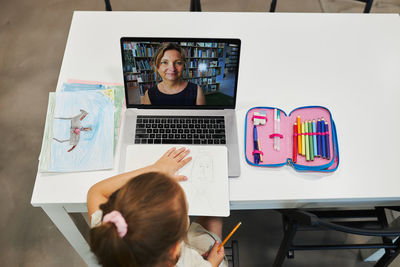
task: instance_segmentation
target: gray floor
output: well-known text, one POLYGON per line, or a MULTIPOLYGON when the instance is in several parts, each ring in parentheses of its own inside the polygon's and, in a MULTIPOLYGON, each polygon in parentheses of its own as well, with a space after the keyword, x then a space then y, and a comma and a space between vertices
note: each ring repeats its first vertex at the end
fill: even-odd
MULTIPOLYGON (((12 1, 0 0, 0 19, 0 139, 2 143, 0 155, 0 266, 84 266, 83 262, 41 209, 29 205, 36 173, 44 125, 48 96, 48 92, 55 90, 72 16, 74 10, 104 10, 103 0, 43 0, 39 1, 17 0, 12 1)), ((242 211, 233 213, 226 221, 226 229, 230 230, 239 219, 245 223, 234 237, 240 241, 241 266, 251 267, 260 266, 271 266, 281 237, 280 217, 272 211, 242 211)), ((364 4, 349 0, 278 0, 277 12, 361 12, 364 4)), ((360 260, 358 251, 343 252, 308 252, 296 253, 295 260, 288 260, 285 266, 372 266, 360 260)), ((114 10, 186 11, 189 7, 189 0, 166 1, 162 0, 112 0, 114 10)), ((202 0, 203 11, 256 11, 263 12, 269 10, 269 0, 228 0, 222 1, 202 0)), ((373 13, 400 13, 400 0, 376 0, 372 9, 373 13)), ((332 234, 314 238, 341 240, 348 240, 349 236, 332 234)), ((391 266, 400 266, 400 259, 391 266)))

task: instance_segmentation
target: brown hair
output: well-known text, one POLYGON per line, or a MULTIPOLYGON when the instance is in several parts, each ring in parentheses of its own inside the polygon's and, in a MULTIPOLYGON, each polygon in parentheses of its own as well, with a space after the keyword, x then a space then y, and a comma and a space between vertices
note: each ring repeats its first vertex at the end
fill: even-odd
POLYGON ((165 262, 164 266, 168 266, 168 262, 175 266, 175 259, 171 259, 169 250, 186 236, 188 224, 187 217, 188 213, 185 196, 184 192, 178 183, 166 175, 159 173, 147 173, 138 176, 130 181, 117 191, 112 194, 108 201, 100 206, 104 215, 115 209, 120 212, 128 225, 128 233, 122 238, 120 238, 114 225, 110 223, 106 223, 94 228, 90 232, 90 246, 92 251, 97 257, 100 264, 105 267, 116 266, 126 267, 135 266, 144 266, 142 267, 155 266, 165 262))
POLYGON ((153 64, 155 68, 158 68, 161 62, 162 57, 163 57, 165 52, 169 50, 175 50, 179 52, 183 61, 185 62, 185 53, 184 51, 178 44, 174 43, 165 43, 158 49, 153 58, 153 64))

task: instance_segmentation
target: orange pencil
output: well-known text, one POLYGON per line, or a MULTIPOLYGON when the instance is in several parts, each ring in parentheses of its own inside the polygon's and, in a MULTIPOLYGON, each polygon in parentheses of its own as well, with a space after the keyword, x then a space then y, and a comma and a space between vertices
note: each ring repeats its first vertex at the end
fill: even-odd
POLYGON ((234 233, 239 227, 242 223, 240 221, 231 232, 224 240, 220 245, 219 244, 218 251, 219 251, 221 247, 225 246, 224 245, 234 233))

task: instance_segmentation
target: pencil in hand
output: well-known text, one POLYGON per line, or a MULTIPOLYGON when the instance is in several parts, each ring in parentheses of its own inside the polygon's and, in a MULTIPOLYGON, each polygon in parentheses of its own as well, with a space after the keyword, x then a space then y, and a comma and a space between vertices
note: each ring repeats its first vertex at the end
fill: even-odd
POLYGON ((230 233, 219 246, 217 251, 219 251, 229 239, 232 236, 242 223, 240 221, 230 233))

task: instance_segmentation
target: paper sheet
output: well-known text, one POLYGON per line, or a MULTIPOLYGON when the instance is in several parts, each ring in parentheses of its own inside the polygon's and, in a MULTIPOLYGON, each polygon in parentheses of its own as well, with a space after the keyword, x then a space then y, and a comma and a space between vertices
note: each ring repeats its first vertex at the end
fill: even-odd
MULTIPOLYGON (((179 182, 185 192, 189 205, 189 215, 196 216, 229 216, 230 212, 229 201, 229 190, 227 152, 226 146, 187 146, 191 152, 189 154, 193 159, 177 173, 188 176, 188 180, 179 182)), ((125 171, 135 170, 154 163, 173 145, 129 145, 126 152, 125 171)), ((178 148, 182 146, 174 146, 178 148)))

